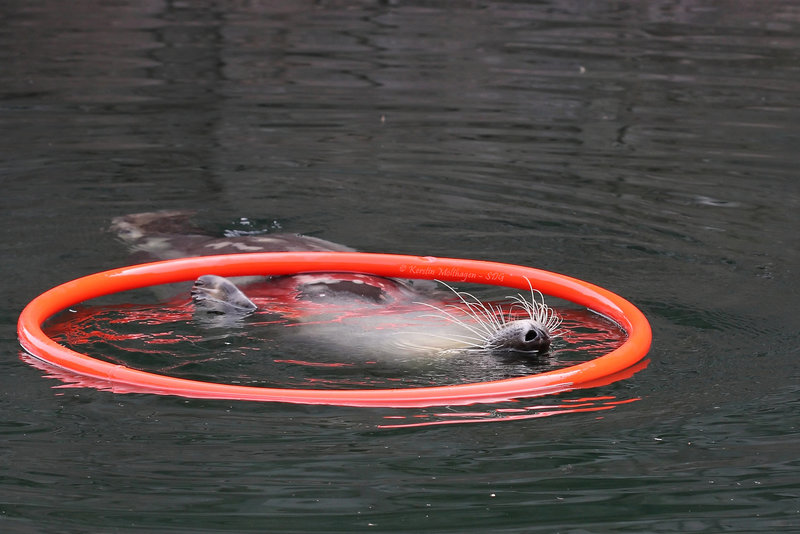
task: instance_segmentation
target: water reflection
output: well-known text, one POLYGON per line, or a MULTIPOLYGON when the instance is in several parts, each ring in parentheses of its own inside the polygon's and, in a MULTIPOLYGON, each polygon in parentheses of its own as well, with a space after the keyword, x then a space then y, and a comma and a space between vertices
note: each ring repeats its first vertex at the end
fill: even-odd
MULTIPOLYGON (((613 396, 603 396, 601 397, 583 397, 572 399, 553 398, 549 403, 512 407, 492 407, 484 411, 459 411, 424 413, 409 415, 389 415, 384 417, 386 421, 378 427, 385 429, 394 429, 463 424, 517 421, 550 417, 555 415, 605 411, 610 410, 618 406, 642 400, 638 398, 631 398, 620 400, 613 396)), ((620 375, 617 379, 627 378, 637 371, 645 367, 645 364, 637 364, 636 369, 626 372, 624 377, 620 375)))

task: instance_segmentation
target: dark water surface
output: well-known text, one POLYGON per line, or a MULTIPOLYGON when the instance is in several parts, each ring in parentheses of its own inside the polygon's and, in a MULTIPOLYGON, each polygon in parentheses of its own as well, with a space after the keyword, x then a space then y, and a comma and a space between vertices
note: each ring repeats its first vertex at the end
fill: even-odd
POLYGON ((3 293, 0 315, 0 531, 5 532, 720 532, 800 532, 798 268, 800 264, 800 6, 795 2, 715 2, 707 1, 486 3, 474 2, 72 2, 10 0, 0 4, 0 205, 3 293), (196 208, 201 224, 224 229, 245 217, 260 226, 302 232, 370 251, 478 258, 535 266, 590 280, 631 299, 651 320, 655 338, 648 369, 613 385, 518 403, 526 417, 502 418, 514 405, 468 407, 482 422, 397 428, 386 423, 459 421, 466 408, 392 410, 205 401, 67 387, 21 359, 15 321, 27 301, 70 278, 130 263, 129 253, 106 229, 111 218, 128 212, 196 208), (596 411, 566 410, 570 404, 614 408, 596 411))

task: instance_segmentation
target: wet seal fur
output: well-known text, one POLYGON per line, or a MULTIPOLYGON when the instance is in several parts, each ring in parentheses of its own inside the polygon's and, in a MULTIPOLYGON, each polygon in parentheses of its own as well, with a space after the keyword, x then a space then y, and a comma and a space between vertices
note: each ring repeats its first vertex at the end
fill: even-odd
MULTIPOLYGON (((553 338, 559 334, 560 319, 544 302, 542 296, 531 287, 531 300, 519 295, 510 297, 513 302, 508 310, 482 302, 471 294, 458 291, 444 283, 459 299, 459 303, 440 306, 425 302, 416 302, 413 297, 421 295, 418 286, 426 287, 424 281, 398 280, 356 273, 344 280, 325 273, 284 276, 297 283, 297 299, 314 302, 347 299, 355 299, 379 305, 401 299, 427 306, 437 311, 434 315, 463 330, 464 334, 440 335, 435 336, 473 349, 539 352, 547 350, 553 338)), ((238 235, 226 237, 210 236, 191 223, 192 211, 162 211, 127 215, 113 219, 111 229, 134 253, 144 254, 151 259, 173 259, 182 257, 251 252, 314 251, 355 251, 349 247, 321 239, 297 234, 238 235)), ((206 273, 196 280, 191 291, 192 300, 198 310, 221 315, 247 316, 259 308, 231 279, 206 273)), ((254 279, 237 279, 238 283, 251 283, 254 279)))

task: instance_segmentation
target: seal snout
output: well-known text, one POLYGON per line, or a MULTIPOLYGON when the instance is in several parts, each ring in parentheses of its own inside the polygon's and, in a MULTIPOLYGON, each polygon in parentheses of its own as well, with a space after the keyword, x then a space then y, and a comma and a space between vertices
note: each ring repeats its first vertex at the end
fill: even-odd
POLYGON ((551 342, 551 338, 548 332, 544 329, 534 326, 530 326, 524 334, 522 343, 523 347, 531 347, 519 349, 520 350, 544 350, 550 347, 551 342))
POLYGON ((486 344, 487 348, 498 349, 503 349, 528 352, 543 351, 549 348, 551 343, 551 335, 547 329, 541 325, 531 320, 519 320, 509 322, 495 332, 486 344))

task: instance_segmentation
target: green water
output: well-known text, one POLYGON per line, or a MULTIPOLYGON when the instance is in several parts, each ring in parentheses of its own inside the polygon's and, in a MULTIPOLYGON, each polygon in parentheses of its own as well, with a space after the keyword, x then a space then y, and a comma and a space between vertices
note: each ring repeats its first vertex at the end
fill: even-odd
POLYGON ((686 1, 565 3, 389 2, 381 3, 111 2, 80 4, 10 1, 0 5, 0 157, 3 302, 0 313, 0 530, 11 533, 52 532, 787 532, 800 531, 797 278, 800 139, 800 12, 794 2, 749 3, 686 1), (113 216, 157 209, 197 209, 200 224, 222 231, 246 217, 263 227, 306 233, 369 251, 486 259, 545 268, 594 282, 630 299, 648 315, 655 334, 648 367, 626 380, 584 391, 496 405, 415 409, 370 409, 196 400, 68 387, 22 359, 16 336, 17 314, 37 294, 72 278, 138 261, 106 229, 113 216), (396 424, 454 421, 454 424, 389 428, 396 424), (610 409, 577 411, 564 408, 579 404, 610 409))

